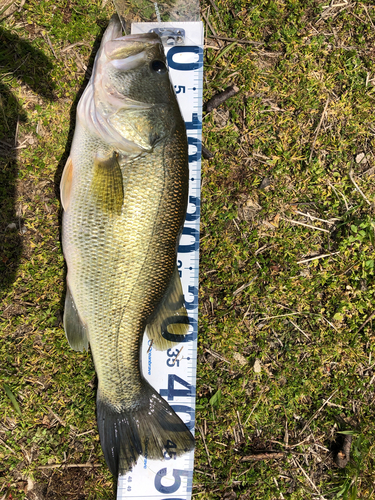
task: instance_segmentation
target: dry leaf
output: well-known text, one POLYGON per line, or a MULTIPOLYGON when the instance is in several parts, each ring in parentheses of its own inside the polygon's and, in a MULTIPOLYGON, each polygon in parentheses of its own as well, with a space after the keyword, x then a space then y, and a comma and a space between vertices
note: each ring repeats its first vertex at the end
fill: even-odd
POLYGON ((259 359, 256 359, 253 367, 255 373, 261 373, 261 364, 259 359))
POLYGON ((241 354, 237 352, 236 351, 233 355, 233 358, 243 366, 247 364, 247 359, 241 354))

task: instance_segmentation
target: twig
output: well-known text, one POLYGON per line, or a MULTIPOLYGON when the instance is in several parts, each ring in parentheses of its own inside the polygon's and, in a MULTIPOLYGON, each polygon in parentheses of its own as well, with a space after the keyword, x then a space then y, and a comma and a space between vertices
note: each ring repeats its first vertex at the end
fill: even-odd
POLYGON ((276 478, 274 477, 273 479, 278 490, 280 495, 281 500, 285 500, 285 498, 279 488, 279 486, 276 478))
POLYGON ((88 68, 86 64, 85 64, 80 56, 79 52, 75 51, 74 53, 76 58, 78 62, 81 67, 85 72, 88 71, 88 68))
POLYGON ((194 469, 194 472, 208 476, 212 478, 214 476, 211 474, 203 471, 197 470, 199 469, 194 469))
POLYGON ((275 58, 281 55, 283 55, 283 52, 275 52, 259 51, 258 54, 262 56, 269 57, 275 57, 275 58))
POLYGON ((317 493, 319 496, 320 500, 325 500, 323 496, 322 496, 317 488, 313 482, 310 478, 306 473, 299 463, 298 460, 293 457, 292 458, 292 459, 296 466, 297 465, 313 488, 317 493))
POLYGON ((361 178, 363 176, 369 175, 373 173, 375 169, 375 167, 372 167, 370 168, 364 172, 360 174, 361 178))
POLYGON ((332 1, 330 4, 331 5, 321 7, 324 9, 332 9, 336 7, 347 6, 348 6, 348 3, 347 2, 336 4, 335 5, 332 1))
POLYGON ((206 109, 207 113, 211 112, 211 111, 219 106, 227 100, 235 95, 239 92, 239 88, 237 86, 233 85, 228 87, 223 91, 217 94, 210 99, 206 104, 206 109))
MULTIPOLYGON (((375 375, 373 375, 370 381, 369 381, 365 390, 363 393, 363 396, 368 392, 371 387, 371 386, 375 379, 375 375)), ((364 371, 366 371, 365 369, 364 371)))
POLYGON ((88 431, 78 434, 77 433, 75 437, 78 437, 89 434, 96 431, 94 430, 96 429, 93 429, 88 431))
POLYGON ((278 441, 272 440, 267 440, 270 442, 287 448, 290 449, 297 447, 301 445, 310 439, 311 435, 311 434, 306 438, 304 439, 300 442, 295 444, 289 445, 286 444, 278 441))
POLYGON ((264 391, 265 390, 263 390, 260 395, 257 401, 253 407, 251 411, 244 424, 245 427, 246 425, 254 411, 258 405, 263 395, 264 391))
POLYGON ((259 318, 259 321, 267 320, 272 319, 283 317, 289 316, 300 315, 305 313, 294 312, 296 313, 288 313, 280 315, 271 316, 259 318))
POLYGON ((230 361, 229 361, 225 358, 219 354, 214 351, 208 350, 210 349, 206 349, 204 350, 213 356, 229 364, 230 364, 230 361))
POLYGON ((320 120, 315 132, 310 154, 309 159, 309 164, 311 161, 314 150, 315 144, 324 118, 330 99, 328 96, 320 120))
POLYGON ((259 254, 264 253, 262 252, 266 250, 270 250, 270 249, 275 247, 277 245, 273 244, 275 245, 271 245, 269 246, 265 245, 256 250, 254 253, 255 256, 259 254))
POLYGON ((91 45, 89 43, 85 42, 77 42, 72 44, 71 44, 63 48, 60 52, 63 53, 68 51, 75 47, 80 46, 86 46, 91 48, 91 45))
POLYGON ((30 55, 30 53, 28 53, 24 59, 13 71, 6 73, 2 75, 3 78, 8 75, 15 75, 18 70, 23 66, 28 59, 30 55))
POLYGON ((249 467, 251 468, 247 469, 243 472, 236 477, 238 478, 245 474, 253 468, 254 467, 249 467))
POLYGON ((51 408, 47 406, 46 408, 47 408, 59 423, 64 427, 66 426, 66 423, 56 414, 55 414, 51 408))
POLYGON ((210 468, 212 468, 211 460, 210 456, 206 443, 203 431, 201 427, 202 426, 197 426, 202 438, 205 449, 207 456, 210 468))
POLYGON ((243 440, 244 438, 245 440, 245 436, 243 428, 240 417, 238 410, 236 410, 237 417, 238 421, 239 429, 243 440))
MULTIPOLYGON (((212 493, 222 490, 222 485, 221 487, 210 491, 210 493, 212 493)), ((203 494, 201 493, 203 492, 196 492, 198 493, 194 493, 193 492, 192 497, 199 495, 203 494)), ((193 485, 193 489, 194 488, 202 487, 204 485, 193 485)))
POLYGON ((1 439, 0 438, 0 443, 4 446, 10 451, 14 454, 17 455, 17 453, 10 447, 1 439))
POLYGON ((225 447, 228 447, 228 445, 217 441, 214 441, 215 443, 221 445, 225 447))
POLYGON ((38 469, 44 469, 63 468, 61 469, 70 468, 84 468, 97 467, 101 467, 102 464, 98 464, 89 463, 85 464, 55 464, 43 466, 39 466, 38 469))
POLYGON ((247 309, 242 319, 242 323, 244 323, 245 319, 248 314, 251 307, 251 304, 250 304, 247 309))
POLYGON ((333 397, 338 391, 338 389, 336 389, 326 401, 325 399, 323 405, 319 408, 305 425, 300 433, 302 435, 305 430, 311 423, 320 412, 325 406, 333 397))
POLYGON ((367 23, 366 22, 366 20, 362 18, 353 12, 351 12, 351 15, 355 17, 357 19, 363 24, 367 23))
POLYGON ((210 3, 218 14, 219 14, 219 10, 217 6, 214 1, 215 0, 209 0, 210 3))
POLYGON ((22 143, 24 144, 22 144, 18 146, 12 148, 12 150, 15 150, 24 149, 28 147, 26 144, 23 143, 27 142, 27 140, 26 140, 22 143))
POLYGON ((323 222, 327 224, 333 224, 335 223, 331 221, 333 220, 335 221, 341 219, 336 218, 329 220, 324 220, 311 215, 308 213, 306 214, 297 210, 295 213, 296 213, 303 216, 307 217, 311 219, 316 220, 323 222))
POLYGON ((311 261, 327 257, 339 254, 341 252, 333 252, 335 253, 325 254, 319 255, 314 257, 299 261, 296 263, 299 264, 306 263, 311 261))
POLYGON ((289 319, 287 320, 298 330, 309 340, 311 340, 309 336, 296 324, 293 321, 289 319))
POLYGON ((332 1, 328 7, 327 5, 327 10, 324 11, 319 18, 316 23, 317 24, 321 21, 326 20, 329 16, 330 18, 330 11, 334 9, 336 7, 343 7, 331 15, 332 20, 336 18, 340 13, 349 7, 353 5, 354 4, 347 3, 347 2, 334 5, 332 1))
POLYGON ((337 328, 326 318, 323 316, 321 316, 323 320, 324 319, 336 332, 338 332, 337 328))
MULTIPOLYGON (((327 402, 328 406, 333 407, 337 407, 342 409, 346 409, 346 407, 341 405, 336 404, 329 402, 327 402)), ((316 443, 314 444, 317 446, 319 446, 316 443)), ((323 402, 325 401, 323 398, 323 402)))
POLYGON ((237 229, 240 234, 241 234, 241 231, 234 217, 232 220, 237 229))
POLYGON ((344 195, 340 192, 338 192, 332 184, 328 183, 328 185, 332 188, 336 195, 340 194, 342 197, 344 201, 346 208, 347 211, 349 211, 349 207, 346 199, 344 195))
POLYGON ((280 347, 284 347, 284 344, 283 343, 277 335, 275 331, 272 329, 272 331, 280 345, 282 346, 280 347))
POLYGON ((372 206, 371 202, 368 199, 363 192, 359 187, 355 181, 353 175, 353 173, 352 164, 349 171, 349 175, 350 179, 359 193, 360 193, 369 206, 372 206))
POLYGON ((52 44, 50 39, 47 33, 46 34, 46 39, 49 46, 55 58, 58 59, 58 58, 52 44))
MULTIPOLYGON (((318 444, 319 443, 316 443, 312 444, 316 447, 317 447, 327 452, 328 453, 330 453, 330 450, 327 448, 318 444)), ((343 406, 342 408, 344 408, 343 406)))
POLYGON ((10 489, 11 488, 7 489, 5 493, 1 498, 1 500, 6 500, 7 497, 10 489))
POLYGON ((310 225, 297 221, 291 219, 287 219, 282 217, 279 218, 282 220, 295 224, 300 225, 325 232, 330 233, 330 231, 326 229, 310 225))
MULTIPOLYGON (((202 10, 202 15, 204 18, 212 33, 215 37, 217 37, 215 29, 214 29, 205 13, 202 10)), ((221 49, 222 46, 222 42, 221 44, 218 38, 218 43, 221 49)))
POLYGON ((361 326, 357 332, 357 335, 366 325, 375 315, 375 310, 365 321, 361 326))
POLYGON ((364 5, 362 5, 369 20, 373 28, 374 29, 375 29, 375 25, 374 25, 372 20, 367 10, 367 7, 364 5))
POLYGON ((15 133, 14 146, 14 150, 17 146, 19 133, 19 115, 17 118, 16 130, 15 133))
POLYGON ((212 38, 214 39, 228 41, 232 42, 236 42, 240 44, 248 44, 260 46, 265 44, 262 42, 258 42, 241 39, 224 37, 222 36, 211 35, 207 35, 207 38, 212 38))
POLYGON ((256 454, 245 456, 241 458, 241 462, 253 461, 257 461, 271 459, 277 459, 282 458, 285 456, 284 452, 268 452, 266 453, 256 454))
POLYGON ((259 276, 255 276, 249 283, 243 285, 233 292, 233 296, 235 296, 237 295, 252 284, 258 277, 259 276))

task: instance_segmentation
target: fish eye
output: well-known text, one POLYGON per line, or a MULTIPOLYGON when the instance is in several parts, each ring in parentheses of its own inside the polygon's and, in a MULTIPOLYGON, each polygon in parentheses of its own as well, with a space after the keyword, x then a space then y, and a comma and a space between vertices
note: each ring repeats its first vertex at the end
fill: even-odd
POLYGON ((159 74, 162 74, 166 72, 167 70, 166 66, 163 61, 157 60, 155 60, 151 62, 151 69, 159 74))

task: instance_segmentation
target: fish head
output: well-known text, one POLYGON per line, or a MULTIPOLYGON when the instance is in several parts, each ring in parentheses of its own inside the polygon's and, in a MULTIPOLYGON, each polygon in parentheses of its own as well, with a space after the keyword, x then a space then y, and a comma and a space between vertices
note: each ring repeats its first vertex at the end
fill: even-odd
POLYGON ((166 138, 180 126, 184 126, 174 90, 171 84, 163 47, 160 37, 154 33, 120 36, 121 32, 120 22, 113 17, 105 33, 95 63, 91 82, 90 99, 86 99, 86 105, 82 106, 86 119, 106 142, 110 143, 120 151, 126 153, 148 151, 152 150, 158 142, 166 138))
POLYGON ((106 67, 108 79, 116 90, 125 97, 132 100, 140 103, 153 105, 158 104, 169 104, 171 97, 171 86, 162 43, 160 37, 154 33, 146 33, 148 34, 130 35, 106 42, 104 49, 108 60, 106 67))

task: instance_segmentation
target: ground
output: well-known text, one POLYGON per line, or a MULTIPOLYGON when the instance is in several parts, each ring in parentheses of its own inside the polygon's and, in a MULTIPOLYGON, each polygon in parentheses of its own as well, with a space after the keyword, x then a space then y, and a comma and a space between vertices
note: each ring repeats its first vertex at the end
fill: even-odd
MULTIPOLYGON (((202 164, 200 303, 197 396, 197 440, 193 496, 199 500, 234 499, 375 499, 374 406, 375 356, 373 324, 375 282, 374 277, 374 184, 375 6, 369 1, 333 0, 207 0, 201 4, 206 29, 204 101, 233 84, 239 88, 237 95, 204 116, 203 143, 215 156, 202 164), (344 468, 336 464, 350 436, 350 458, 344 468)), ((114 499, 115 485, 102 456, 95 420, 95 375, 90 354, 70 351, 61 324, 63 306, 65 270, 60 241, 61 213, 58 185, 71 144, 76 104, 88 80, 98 45, 113 8, 101 0, 29 0, 16 3, 0 23, 0 283, 2 295, 0 333, 0 499, 114 499)))

